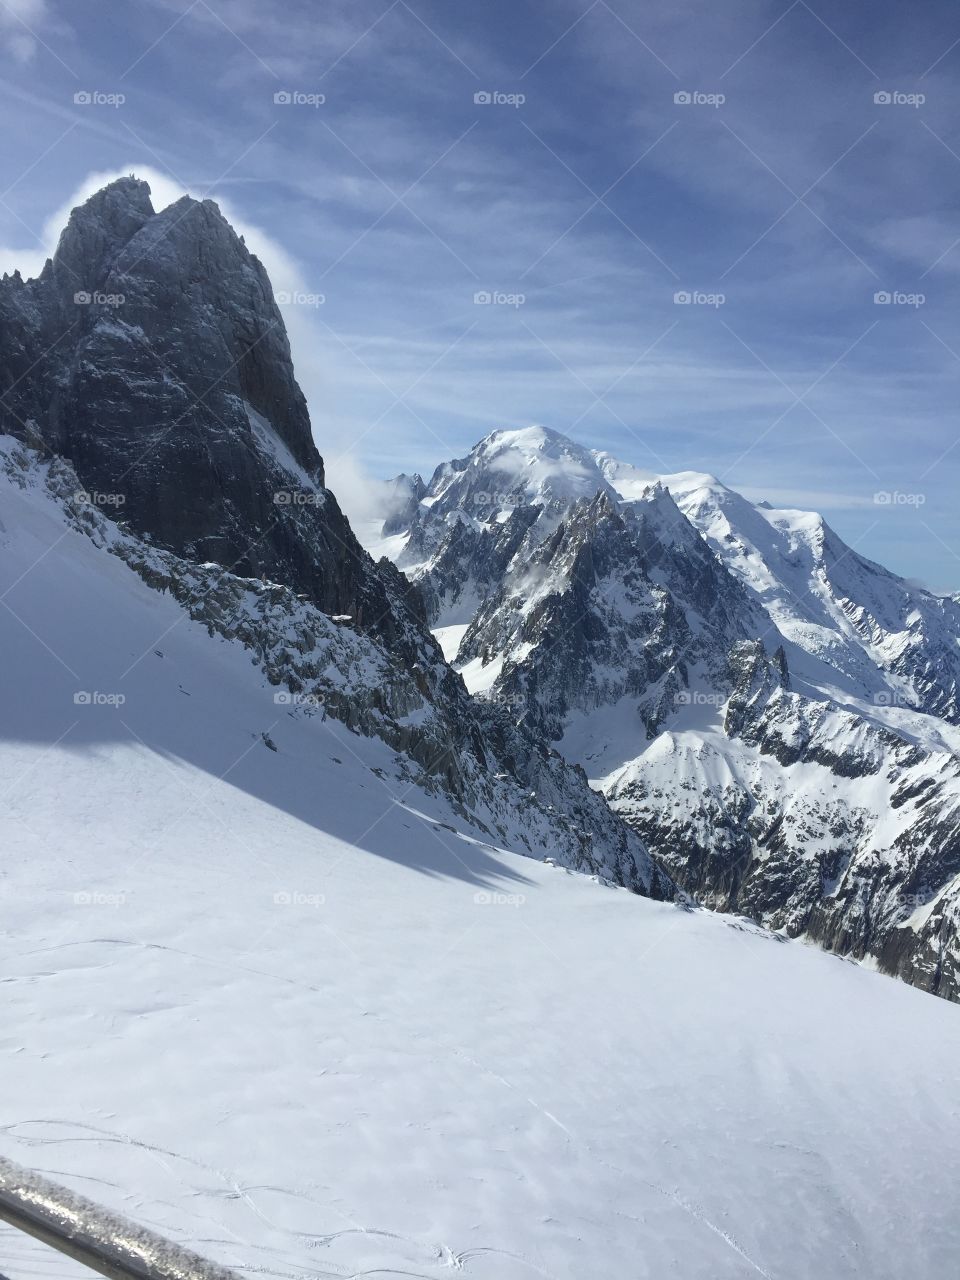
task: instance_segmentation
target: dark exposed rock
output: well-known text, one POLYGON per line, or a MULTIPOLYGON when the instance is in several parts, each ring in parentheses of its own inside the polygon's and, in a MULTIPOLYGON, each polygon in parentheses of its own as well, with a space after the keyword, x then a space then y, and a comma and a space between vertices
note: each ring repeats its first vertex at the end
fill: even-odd
POLYGON ((286 332, 264 267, 246 248, 212 201, 185 198, 154 214, 147 184, 130 177, 114 182, 73 212, 53 257, 37 280, 3 279, 0 290, 0 429, 71 459, 84 490, 109 497, 132 529, 184 557, 220 563, 242 576, 277 580, 305 593, 329 614, 348 614, 392 644, 408 643, 391 594, 324 483, 323 464, 312 437, 306 403, 295 379, 286 332))
POLYGON ((426 492, 426 485, 419 474, 415 474, 411 477, 401 474, 388 483, 387 490, 386 506, 391 513, 384 522, 382 531, 384 538, 402 529, 406 529, 415 517, 421 500, 426 492))

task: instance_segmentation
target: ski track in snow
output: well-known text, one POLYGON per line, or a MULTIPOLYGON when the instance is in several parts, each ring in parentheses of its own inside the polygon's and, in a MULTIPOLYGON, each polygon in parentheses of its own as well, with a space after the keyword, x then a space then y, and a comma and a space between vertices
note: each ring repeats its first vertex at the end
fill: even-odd
MULTIPOLYGON (((646 1184, 659 1194, 670 1199, 696 1220, 723 1239, 726 1244, 749 1263, 756 1271, 768 1280, 773 1280, 769 1273, 756 1263, 737 1243, 731 1236, 711 1221, 702 1210, 690 1204, 679 1192, 667 1190, 657 1183, 650 1182, 646 1184)), ((545 1116, 566 1134, 572 1142, 581 1142, 560 1120, 543 1108, 533 1099, 526 1097, 528 1104, 545 1116)), ((488 1069, 474 1059, 467 1058, 471 1065, 491 1076, 512 1091, 519 1092, 511 1083, 502 1076, 488 1069)), ((590 1151, 591 1156, 600 1163, 604 1163, 590 1151)), ((588 1143, 581 1143, 588 1152, 590 1148, 588 1143)), ((623 1173, 622 1169, 614 1171, 618 1173, 623 1173)))
MULTIPOLYGON (((179 1153, 143 1142, 126 1133, 111 1132, 92 1125, 53 1118, 38 1118, 0 1127, 0 1132, 8 1133, 26 1146, 60 1146, 73 1143, 116 1144, 135 1148, 151 1157, 169 1174, 175 1178, 190 1196, 240 1199, 258 1220, 272 1230, 307 1242, 312 1247, 326 1246, 347 1236, 380 1237, 420 1248, 420 1242, 393 1232, 354 1224, 342 1230, 318 1234, 292 1230, 272 1220, 257 1204, 251 1193, 259 1190, 294 1197, 329 1213, 331 1207, 299 1192, 280 1186, 244 1187, 236 1176, 222 1169, 203 1164, 179 1153), (195 1187, 186 1177, 179 1175, 164 1156, 209 1173, 226 1183, 224 1191, 215 1192, 195 1187), (24 1136, 16 1131, 33 1125, 88 1130, 87 1136, 24 1136)), ((122 1190, 119 1184, 103 1178, 89 1178, 54 1168, 32 1166, 39 1172, 55 1179, 64 1178, 97 1183, 114 1191, 122 1190)), ((437 1257, 447 1265, 463 1270, 455 1254, 445 1245, 436 1245, 437 1257)), ((231 1231, 229 1244, 243 1243, 243 1236, 231 1231)), ((286 1273, 260 1267, 251 1268, 264 1274, 281 1275, 286 1273)), ((197 1242, 223 1244, 222 1240, 210 1236, 197 1242)), ((160 1229, 158 1225, 142 1217, 145 1225, 160 1229)), ((353 1272, 356 1276, 373 1274, 377 1271, 353 1272)), ((472 1252, 497 1252, 487 1249, 472 1252)), ((390 1274, 415 1274, 397 1271, 390 1274)))

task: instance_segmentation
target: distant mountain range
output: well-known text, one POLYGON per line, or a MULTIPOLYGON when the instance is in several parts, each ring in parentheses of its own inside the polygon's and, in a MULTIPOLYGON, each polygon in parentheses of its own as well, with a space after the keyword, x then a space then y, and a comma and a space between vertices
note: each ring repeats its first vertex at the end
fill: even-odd
POLYGON ((468 687, 479 698, 502 704, 579 766, 682 887, 701 901, 822 942, 953 999, 960 995, 960 764, 960 608, 956 599, 924 592, 853 552, 818 514, 752 503, 707 474, 649 474, 542 427, 492 432, 465 457, 440 465, 429 482, 398 476, 382 533, 384 549, 424 594, 429 620, 468 687))

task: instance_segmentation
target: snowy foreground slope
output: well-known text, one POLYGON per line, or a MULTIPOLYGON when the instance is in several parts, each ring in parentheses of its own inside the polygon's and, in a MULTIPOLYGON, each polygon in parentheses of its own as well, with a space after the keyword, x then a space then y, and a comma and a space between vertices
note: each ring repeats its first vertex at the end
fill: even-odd
MULTIPOLYGON (((960 1119, 956 1090, 960 1012, 954 1005, 738 920, 651 901, 477 839, 449 801, 400 779, 394 750, 284 703, 241 645, 214 636, 26 489, 0 492, 0 590, 3 897, 0 1145, 3 1151, 239 1269, 274 1276, 592 1280, 599 1277, 699 1280, 940 1277, 956 1274, 960 1251, 960 1119)), ((6 1230, 0 1233, 0 1270, 10 1277, 80 1274, 40 1247, 6 1230)))

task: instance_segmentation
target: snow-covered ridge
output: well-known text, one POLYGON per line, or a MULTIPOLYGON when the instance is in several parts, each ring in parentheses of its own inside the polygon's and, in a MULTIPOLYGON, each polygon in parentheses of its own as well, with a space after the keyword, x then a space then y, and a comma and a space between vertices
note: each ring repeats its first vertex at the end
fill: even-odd
MULTIPOLYGON (((676 890, 633 834, 586 785, 583 777, 513 724, 500 708, 474 705, 452 671, 425 645, 414 668, 346 618, 337 621, 281 583, 238 577, 214 563, 196 564, 150 544, 108 518, 82 489, 72 467, 61 459, 42 460, 36 452, 9 438, 0 438, 0 485, 8 500, 5 522, 10 543, 24 537, 24 524, 40 558, 68 535, 90 542, 82 556, 87 574, 110 576, 112 560, 128 566, 125 590, 135 592, 141 584, 177 602, 180 611, 175 626, 190 619, 228 645, 243 650, 273 688, 277 716, 333 718, 357 733, 377 738, 397 753, 395 767, 408 784, 448 798, 473 834, 536 857, 549 853, 556 862, 657 897, 673 897, 676 890)), ((105 615, 125 609, 122 589, 111 596, 105 615)), ((62 643, 57 636, 40 636, 39 645, 62 643)))

